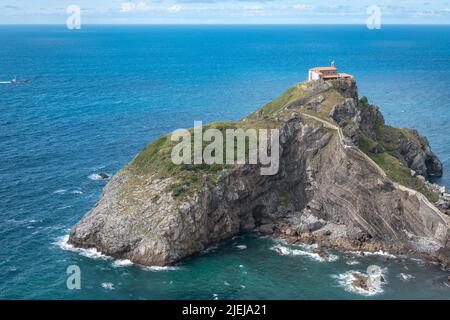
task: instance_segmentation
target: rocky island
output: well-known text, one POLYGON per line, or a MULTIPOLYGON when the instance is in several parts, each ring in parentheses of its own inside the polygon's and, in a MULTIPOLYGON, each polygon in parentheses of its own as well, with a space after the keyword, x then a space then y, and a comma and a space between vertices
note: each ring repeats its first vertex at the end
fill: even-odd
POLYGON ((145 265, 169 265, 243 232, 255 232, 285 237, 291 242, 317 243, 320 248, 341 248, 346 250, 383 251, 426 257, 450 268, 450 216, 448 216, 450 196, 445 189, 428 182, 429 177, 442 175, 442 164, 432 151, 426 138, 413 129, 395 128, 386 124, 377 106, 371 105, 365 97, 359 98, 356 82, 352 78, 328 81, 306 81, 292 87, 282 95, 240 121, 211 123, 207 127, 222 130, 229 128, 278 128, 280 133, 280 160, 278 173, 270 176, 259 175, 258 165, 176 165, 171 162, 170 153, 174 144, 168 135, 159 138, 148 145, 125 167, 113 176, 105 188, 98 203, 70 230, 69 242, 77 247, 95 248, 107 255, 145 265))

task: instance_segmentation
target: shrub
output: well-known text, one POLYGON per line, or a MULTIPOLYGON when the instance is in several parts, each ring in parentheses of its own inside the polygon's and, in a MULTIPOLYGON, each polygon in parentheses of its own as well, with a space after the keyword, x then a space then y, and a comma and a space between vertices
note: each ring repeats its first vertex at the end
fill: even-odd
POLYGON ((366 96, 362 96, 360 99, 360 103, 365 106, 367 106, 369 104, 368 99, 366 96))
POLYGON ((184 186, 174 186, 172 190, 172 196, 175 198, 182 194, 186 190, 184 186))

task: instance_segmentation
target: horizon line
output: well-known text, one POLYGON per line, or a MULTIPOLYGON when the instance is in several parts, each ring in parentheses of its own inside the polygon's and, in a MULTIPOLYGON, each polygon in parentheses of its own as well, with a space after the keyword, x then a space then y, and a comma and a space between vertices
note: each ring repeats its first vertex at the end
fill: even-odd
MULTIPOLYGON (((366 26, 366 23, 210 23, 204 22, 206 23, 197 22, 199 23, 82 23, 81 27, 86 26, 328 26, 332 25, 337 26, 366 26)), ((409 26, 449 26, 450 22, 445 23, 383 23, 381 26, 381 30, 385 26, 402 26, 400 25, 409 26)), ((0 23, 0 26, 65 26, 65 23, 0 23)))

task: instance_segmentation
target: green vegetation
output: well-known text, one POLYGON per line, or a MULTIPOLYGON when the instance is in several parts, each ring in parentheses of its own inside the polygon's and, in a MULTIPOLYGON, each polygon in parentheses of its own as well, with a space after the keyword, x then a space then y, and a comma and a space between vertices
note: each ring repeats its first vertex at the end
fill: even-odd
POLYGON ((438 196, 430 190, 430 188, 422 181, 415 177, 411 176, 411 170, 400 162, 399 159, 386 152, 380 153, 374 153, 370 152, 371 149, 377 142, 369 138, 362 133, 359 142, 359 148, 380 166, 385 172, 389 178, 398 183, 422 193, 427 197, 429 201, 434 202, 438 201, 438 196))
POLYGON ((271 115, 278 112, 291 105, 295 102, 302 98, 306 96, 308 92, 305 89, 305 83, 299 83, 290 88, 280 96, 275 99, 258 110, 250 115, 250 117, 257 113, 261 113, 267 115, 271 115))
POLYGON ((315 95, 308 91, 308 82, 302 82, 290 88, 280 96, 275 99, 258 110, 249 115, 246 119, 263 119, 274 115, 281 116, 285 115, 284 111, 288 108, 291 110, 295 110, 318 117, 329 122, 334 123, 334 120, 329 115, 333 107, 340 102, 344 101, 344 97, 336 90, 332 88, 324 91, 319 94, 315 95), (317 103, 317 108, 314 108, 312 105, 308 104, 312 99, 317 98, 321 95, 321 99, 317 103))
POLYGON ((360 99, 360 103, 364 106, 368 106, 369 104, 368 98, 366 96, 362 96, 360 99))
MULTIPOLYGON (((178 142, 172 142, 168 134, 157 139, 145 147, 131 163, 129 169, 138 175, 149 175, 154 174, 156 178, 164 179, 171 176, 176 181, 169 188, 173 196, 177 197, 189 189, 194 190, 201 186, 201 177, 204 173, 213 178, 227 165, 220 165, 216 164, 210 165, 203 164, 199 165, 187 164, 178 165, 174 164, 171 158, 171 153, 173 148, 178 142)), ((222 123, 216 128, 233 128, 232 123, 227 124, 222 123)))
POLYGON ((330 117, 330 113, 334 106, 344 101, 344 97, 337 91, 331 88, 330 90, 323 92, 320 95, 325 99, 320 103, 320 107, 314 109, 304 105, 300 107, 301 112, 312 115, 329 122, 334 123, 335 121, 330 117))
MULTIPOLYGON (((226 129, 269 129, 278 127, 278 121, 290 116, 290 110, 296 110, 306 114, 310 114, 329 122, 334 123, 334 121, 329 115, 333 107, 345 99, 336 89, 331 88, 314 95, 308 89, 309 83, 305 82, 294 85, 283 94, 239 122, 216 122, 204 126, 203 130, 214 128, 219 130, 224 134, 226 129)), ((386 125, 380 112, 376 112, 373 127, 366 123, 361 129, 359 144, 360 149, 376 162, 385 172, 394 181, 421 192, 431 201, 435 201, 436 197, 422 181, 412 176, 404 158, 399 152, 401 143, 406 140, 421 144, 420 137, 415 134, 414 130, 403 128, 399 129, 386 125), (380 145, 386 152, 374 153, 370 152, 375 145, 380 145), (376 140, 369 138, 369 136, 376 136, 376 140)), ((170 141, 170 135, 166 135, 157 139, 145 147, 128 167, 138 175, 152 174, 161 179, 169 177, 175 179, 168 189, 175 198, 190 191, 197 190, 207 181, 214 183, 222 170, 231 167, 225 164, 213 164, 209 165, 205 163, 198 165, 189 164, 177 165, 173 164, 171 157, 172 148, 178 143, 170 141)), ((364 106, 370 107, 367 97, 361 96, 360 103, 364 106)), ((246 159, 248 159, 248 140, 246 146, 246 159)), ((226 158, 226 142, 222 153, 226 158)), ((321 131, 335 131, 324 127, 321 131)), ((203 142, 203 150, 209 143, 203 142)), ((237 147, 235 142, 235 154, 237 147)), ((342 129, 345 133, 347 128, 342 129)), ((192 138, 192 149, 194 143, 192 138)), ((314 121, 308 119, 304 121, 314 121)), ((193 129, 189 129, 192 134, 193 129)))
MULTIPOLYGON (((178 197, 182 194, 191 191, 197 190, 204 185, 205 181, 215 182, 222 170, 231 167, 231 165, 223 164, 183 164, 179 165, 172 163, 171 154, 173 148, 178 142, 171 142, 171 135, 166 135, 158 138, 145 147, 130 164, 128 169, 133 171, 137 176, 150 175, 162 179, 169 177, 173 178, 174 182, 168 189, 174 197, 178 197)), ((276 121, 265 119, 255 119, 255 120, 236 122, 216 122, 203 126, 203 131, 210 129, 217 129, 221 131, 224 138, 223 155, 226 159, 226 146, 225 131, 228 129, 239 129, 246 130, 250 128, 255 129, 269 129, 278 127, 276 121)), ((246 140, 246 158, 248 161, 249 148, 248 137, 246 140)), ((202 153, 205 148, 211 142, 203 142, 202 153)), ((234 149, 234 155, 236 155, 237 147, 236 139, 235 138, 234 149)), ((191 150, 194 150, 194 140, 192 137, 191 142, 191 150)), ((193 138, 193 129, 190 129, 192 136, 193 138)))
POLYGON ((388 125, 382 124, 376 124, 375 131, 378 141, 383 148, 392 155, 398 158, 402 161, 404 161, 403 157, 398 153, 402 141, 408 140, 417 145, 420 146, 421 142, 419 141, 419 137, 415 135, 413 129, 401 128, 396 128, 388 125))
POLYGON ((185 190, 186 192, 186 187, 183 185, 174 185, 171 187, 172 195, 175 198, 182 194, 185 190))
MULTIPOLYGON (((422 193, 432 202, 438 201, 438 196, 431 191, 427 184, 415 177, 411 176, 411 170, 407 167, 407 162, 404 157, 400 152, 405 142, 408 141, 420 148, 422 145, 421 137, 416 134, 414 130, 406 128, 396 128, 385 124, 382 114, 377 111, 375 117, 373 128, 363 125, 358 144, 360 149, 376 162, 386 173, 391 180, 422 193), (377 145, 381 146, 385 151, 381 153, 374 153, 370 151, 377 145), (368 137, 370 135, 376 137, 375 140, 368 137)), ((370 107, 367 97, 362 96, 360 102, 365 106, 370 107)))

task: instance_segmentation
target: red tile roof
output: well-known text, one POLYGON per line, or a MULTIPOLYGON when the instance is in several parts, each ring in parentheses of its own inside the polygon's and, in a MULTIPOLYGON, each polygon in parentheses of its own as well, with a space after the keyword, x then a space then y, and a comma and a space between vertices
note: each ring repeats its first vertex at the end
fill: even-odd
POLYGON ((335 71, 338 69, 335 67, 315 67, 310 70, 312 70, 317 72, 326 71, 335 71))

